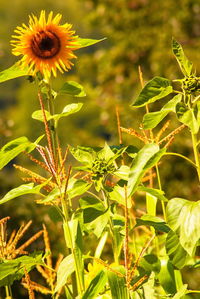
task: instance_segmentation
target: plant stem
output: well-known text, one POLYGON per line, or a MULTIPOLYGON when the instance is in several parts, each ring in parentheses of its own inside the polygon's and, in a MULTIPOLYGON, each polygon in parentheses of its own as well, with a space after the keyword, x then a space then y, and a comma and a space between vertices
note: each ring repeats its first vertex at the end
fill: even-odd
POLYGON ((199 180, 200 183, 200 158, 198 150, 198 147, 197 149, 198 145, 197 134, 195 134, 191 132, 192 139, 193 149, 195 161, 197 172, 199 180))
MULTIPOLYGON (((159 188, 161 191, 162 189, 162 188, 160 176, 158 165, 156 163, 156 167, 155 165, 156 169, 157 177, 159 188)), ((166 222, 166 214, 165 205, 163 201, 161 201, 162 208, 163 212, 164 219, 166 222)))
POLYGON ((6 295, 5 299, 12 299, 12 294, 10 286, 5 286, 5 291, 6 295))

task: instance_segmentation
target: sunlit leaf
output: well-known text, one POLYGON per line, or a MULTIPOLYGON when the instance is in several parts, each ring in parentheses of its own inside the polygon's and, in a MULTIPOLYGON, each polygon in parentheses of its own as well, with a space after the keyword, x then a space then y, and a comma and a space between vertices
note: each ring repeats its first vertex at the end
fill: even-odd
POLYGON ((154 227, 154 229, 160 231, 165 232, 169 232, 170 230, 170 229, 164 220, 158 217, 146 214, 147 215, 144 215, 140 218, 136 218, 136 227, 139 226, 143 225, 150 226, 154 227))
POLYGON ((152 254, 148 254, 141 258, 140 263, 139 261, 139 266, 145 269, 145 271, 151 273, 149 272, 155 271, 153 272, 159 273, 161 268, 161 264, 160 261, 157 256, 152 254))
POLYGON ((108 282, 111 290, 112 298, 123 299, 127 299, 129 298, 127 289, 126 284, 125 275, 125 271, 124 267, 120 266, 116 267, 113 268, 113 269, 125 276, 123 277, 121 277, 115 273, 108 270, 107 272, 108 278, 108 282))
POLYGON ((158 277, 160 283, 164 290, 165 290, 166 294, 170 294, 174 295, 176 292, 177 291, 176 286, 174 271, 174 268, 172 264, 168 259, 167 257, 164 257, 160 259, 161 265, 161 269, 157 277, 158 277))
POLYGON ((97 298, 97 294, 98 296, 99 292, 101 292, 105 285, 107 281, 107 276, 105 271, 103 270, 102 270, 98 272, 94 278, 93 278, 88 287, 84 293, 82 297, 82 299, 92 299, 97 298))
POLYGON ((177 233, 179 237, 180 243, 184 249, 188 252, 189 255, 192 255, 195 250, 197 243, 200 238, 200 216, 199 218, 200 212, 200 201, 190 201, 180 198, 173 198, 168 202, 166 211, 167 215, 167 222, 172 230, 177 233))
POLYGON ((93 45, 102 41, 106 40, 106 38, 103 38, 99 40, 95 39, 88 39, 82 38, 78 38, 78 43, 80 46, 80 48, 87 47, 93 45))
POLYGON ((69 81, 65 82, 61 89, 60 89, 58 93, 64 95, 66 94, 69 95, 77 97, 82 97, 86 96, 86 94, 84 90, 83 86, 78 83, 74 81, 69 81))
POLYGON ((28 68, 22 69, 20 68, 18 63, 15 64, 9 68, 1 72, 0 73, 0 83, 13 79, 18 78, 16 77, 28 76, 29 72, 28 74, 28 68))
POLYGON ((36 186, 34 186, 34 183, 32 183, 21 185, 20 186, 9 191, 4 197, 0 199, 0 204, 2 204, 20 196, 28 194, 41 194, 40 191, 41 188, 48 183, 48 181, 44 183, 36 186))
POLYGON ((69 255, 63 259, 58 268, 57 274, 57 278, 56 285, 54 292, 55 293, 61 289, 66 283, 68 278, 75 270, 74 259, 72 254, 69 255))
POLYGON ((155 165, 160 159, 165 152, 167 150, 163 148, 163 149, 160 150, 158 145, 151 143, 153 144, 148 144, 143 147, 138 153, 132 163, 129 176, 128 183, 127 188, 128 186, 128 196, 130 196, 136 191, 137 187, 140 182, 146 171, 155 165))
POLYGON ((184 53, 182 46, 174 39, 172 41, 172 49, 175 56, 184 75, 187 76, 191 76, 192 74, 192 69, 193 65, 192 64, 187 58, 184 53))
POLYGON ((184 284, 179 290, 172 298, 173 299, 178 299, 185 298, 183 296, 188 293, 187 288, 187 284, 184 284))
POLYGON ((166 202, 169 200, 164 196, 164 192, 161 190, 153 188, 149 188, 144 186, 138 186, 137 190, 139 191, 143 191, 150 194, 154 196, 158 199, 162 201, 166 202))
POLYGON ((177 114, 179 121, 188 126, 190 129, 194 134, 197 134, 199 130, 199 126, 197 118, 195 117, 194 110, 192 109, 188 109, 183 106, 183 104, 179 104, 178 106, 177 104, 177 114))
POLYGON ((155 77, 147 83, 144 87, 136 100, 132 105, 132 106, 137 107, 141 107, 145 105, 156 101, 165 97, 171 93, 173 92, 173 88, 171 84, 171 81, 165 78, 159 77, 155 77))
POLYGON ((0 153, 0 169, 1 169, 22 152, 25 151, 30 152, 36 147, 38 142, 44 137, 42 136, 41 136, 33 143, 29 141, 26 137, 21 137, 13 140, 9 142, 1 148, 0 153))
POLYGON ((166 251, 173 265, 179 269, 183 268, 187 260, 188 256, 187 252, 185 251, 181 245, 178 237, 175 232, 171 231, 170 231, 167 236, 166 243, 166 251))
POLYGON ((165 105, 163 107, 160 111, 152 112, 145 114, 143 119, 143 123, 144 129, 151 129, 156 127, 170 112, 176 112, 176 106, 181 100, 183 95, 179 94, 175 96, 174 96, 172 100, 171 100, 165 105))

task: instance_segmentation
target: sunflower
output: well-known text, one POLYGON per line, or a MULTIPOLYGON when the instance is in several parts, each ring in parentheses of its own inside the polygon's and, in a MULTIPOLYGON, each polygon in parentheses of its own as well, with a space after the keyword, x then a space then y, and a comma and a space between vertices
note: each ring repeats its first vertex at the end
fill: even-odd
POLYGON ((53 18, 53 12, 50 12, 46 20, 45 11, 41 11, 39 19, 35 15, 29 16, 29 26, 22 24, 22 27, 17 27, 15 31, 13 31, 19 35, 13 35, 14 40, 10 41, 13 47, 12 53, 16 56, 23 55, 19 63, 19 64, 23 69, 28 67, 28 73, 34 76, 38 71, 48 80, 52 72, 55 77, 57 74, 57 69, 61 72, 69 70, 73 64, 70 60, 76 57, 73 52, 74 51, 81 47, 78 43, 78 36, 73 35, 75 32, 71 30, 72 25, 67 23, 60 26, 60 21, 63 15, 58 14, 53 18))

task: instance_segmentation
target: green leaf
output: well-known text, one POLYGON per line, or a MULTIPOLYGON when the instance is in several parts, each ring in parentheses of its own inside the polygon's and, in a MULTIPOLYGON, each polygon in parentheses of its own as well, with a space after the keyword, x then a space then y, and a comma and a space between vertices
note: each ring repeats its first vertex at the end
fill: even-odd
POLYGON ((78 83, 74 81, 69 81, 65 82, 61 89, 60 89, 58 93, 62 95, 66 95, 65 94, 77 97, 82 97, 86 96, 86 94, 84 90, 83 86, 78 83))
POLYGON ((103 38, 99 40, 95 39, 88 39, 82 38, 78 38, 78 43, 80 46, 80 48, 82 48, 90 46, 100 42, 106 40, 106 38, 103 38))
POLYGON ((149 275, 153 270, 153 272, 158 273, 159 273, 161 268, 161 264, 160 261, 156 255, 150 254, 148 255, 146 255, 142 258, 141 259, 139 263, 139 267, 140 266, 147 272, 149 272, 149 275))
POLYGON ((164 289, 167 295, 171 294, 173 295, 175 294, 177 290, 176 287, 174 271, 174 268, 170 261, 169 262, 168 258, 162 257, 164 258, 160 259, 161 265, 161 269, 157 277, 158 277, 160 283, 164 289))
POLYGON ((136 218, 136 223, 135 227, 143 225, 150 226, 154 227, 154 229, 159 231, 166 232, 166 233, 170 231, 170 229, 164 220, 158 217, 146 214, 147 215, 144 215, 140 218, 136 218))
POLYGON ((150 194, 158 199, 162 201, 166 202, 169 200, 164 196, 164 192, 161 190, 153 188, 149 188, 144 186, 138 186, 137 191, 143 191, 150 194))
POLYGON ((124 238, 125 218, 123 216, 117 215, 113 215, 112 221, 113 225, 113 236, 114 240, 113 247, 114 255, 118 257, 120 256, 121 250, 123 244, 124 238))
POLYGON ((131 168, 126 165, 121 165, 120 168, 113 173, 115 175, 121 179, 126 180, 127 182, 129 175, 130 169, 131 168))
MULTIPOLYGON (((63 111, 59 114, 56 114, 52 115, 47 111, 45 109, 45 113, 47 121, 52 120, 50 119, 55 119, 57 122, 60 118, 68 116, 77 112, 81 109, 83 104, 81 103, 73 103, 64 107, 63 111)), ((38 110, 34 112, 33 111, 32 118, 43 122, 44 122, 44 119, 42 110, 38 110)))
MULTIPOLYGON (((125 277, 121 277, 119 276, 115 273, 108 270, 107 272, 109 285, 111 290, 112 299, 127 299, 129 298, 127 289, 126 284, 125 277)), ((113 267, 113 269, 122 274, 125 275, 125 271, 123 266, 119 266, 117 267, 113 267)))
POLYGON ((165 105, 163 107, 160 111, 152 112, 145 114, 143 119, 143 123, 144 129, 152 129, 156 127, 170 112, 176 112, 176 106, 181 100, 183 95, 179 94, 175 96, 165 105))
POLYGON ((173 88, 171 84, 171 81, 165 78, 159 77, 155 77, 147 83, 144 87, 136 100, 133 104, 132 106, 137 107, 141 107, 146 105, 147 104, 152 103, 167 96, 168 95, 173 92, 173 88))
POLYGON ((137 189, 138 185, 140 182, 146 171, 155 165, 160 159, 165 152, 167 150, 163 148, 163 149, 160 150, 158 145, 151 143, 153 144, 148 144, 143 147, 138 153, 133 161, 132 165, 131 165, 128 183, 127 187, 128 191, 128 197, 132 195, 137 189))
POLYGON ((14 65, 7 69, 1 72, 0 73, 0 83, 23 76, 27 76, 29 75, 28 70, 28 68, 22 69, 19 67, 19 63, 18 62, 14 64, 14 65))
POLYGON ((22 256, 13 260, 8 260, 2 263, 0 263, 0 286, 12 285, 12 283, 16 280, 20 280, 24 275, 24 269, 25 267, 28 273, 31 269, 32 269, 37 265, 44 265, 44 263, 42 259, 42 253, 37 254, 39 253, 28 256, 22 256))
POLYGON ((57 275, 56 287, 55 288, 54 293, 58 292, 66 283, 68 278, 75 270, 74 259, 72 254, 69 255, 63 259, 58 268, 57 275))
POLYGON ((96 152, 92 148, 88 147, 83 147, 79 146, 76 148, 74 148, 70 146, 70 151, 72 155, 73 155, 75 159, 84 164, 87 164, 92 165, 93 162, 96 156, 96 152))
POLYGON ((185 76, 191 76, 192 74, 192 70, 193 66, 192 64, 187 58, 184 53, 182 46, 174 39, 172 39, 172 49, 175 56, 179 64, 181 70, 185 76))
POLYGON ((107 281, 107 276, 105 271, 104 270, 100 270, 94 278, 93 278, 88 287, 84 293, 82 299, 93 299, 97 298, 97 295, 101 292, 105 285, 107 281))
POLYGON ((187 290, 187 284, 184 284, 179 290, 172 298, 173 299, 179 299, 183 298, 184 295, 188 293, 187 290))
POLYGON ((192 133, 197 134, 199 130, 199 126, 198 121, 195 116, 193 108, 188 110, 184 109, 183 105, 179 104, 181 105, 177 105, 177 114, 179 121, 188 126, 192 132, 192 133))
POLYGON ((173 231, 176 232, 179 237, 180 243, 185 250, 186 250, 189 255, 192 255, 196 249, 197 243, 200 238, 200 216, 199 218, 200 212, 200 201, 190 201, 180 198, 173 198, 168 202, 166 212, 167 218, 167 222, 173 231))
MULTIPOLYGON (((126 182, 122 180, 120 180, 114 187, 114 188, 108 190, 109 194, 110 201, 111 200, 115 201, 125 206, 125 192, 124 185, 126 185, 126 182)), ((130 196, 127 200, 127 204, 128 208, 131 208, 132 206, 132 202, 130 196)))
POLYGON ((181 245, 178 237, 175 232, 174 232, 170 230, 167 236, 166 243, 166 251, 172 263, 176 268, 181 269, 183 268, 187 260, 188 256, 187 252, 185 251, 181 245))
POLYGON ((26 137, 21 137, 13 140, 9 142, 1 148, 0 153, 0 170, 18 155, 22 152, 25 151, 30 152, 36 147, 38 142, 44 137, 42 136, 41 136, 33 143, 29 141, 26 137))
POLYGON ((20 185, 20 186, 9 191, 4 197, 0 199, 0 204, 2 204, 20 196, 28 194, 41 194, 40 191, 40 189, 48 183, 48 181, 44 183, 36 186, 34 186, 34 183, 20 185))

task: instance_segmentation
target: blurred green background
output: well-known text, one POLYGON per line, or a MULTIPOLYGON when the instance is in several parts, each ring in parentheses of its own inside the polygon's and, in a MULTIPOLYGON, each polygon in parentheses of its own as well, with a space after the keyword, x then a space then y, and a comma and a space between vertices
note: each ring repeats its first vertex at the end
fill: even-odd
MULTIPOLYGON (((66 104, 81 100, 85 105, 79 113, 62 120, 59 132, 64 147, 67 143, 77 145, 103 146, 106 140, 110 145, 118 144, 117 125, 115 111, 115 106, 119 105, 122 127, 132 127, 138 130, 142 119, 143 109, 133 110, 130 105, 141 89, 138 74, 138 65, 142 68, 145 82, 157 75, 172 79, 182 76, 171 50, 171 42, 172 36, 182 44, 188 57, 193 61, 198 74, 200 67, 200 2, 196 0, 158 0, 154 1, 148 0, 59 0, 55 1, 51 0, 14 0, 8 1, 0 0, 0 70, 4 70, 16 62, 16 58, 11 53, 10 39, 16 26, 28 23, 28 15, 32 13, 38 16, 42 8, 48 12, 52 10, 63 15, 62 23, 68 22, 73 24, 73 28, 80 37, 96 39, 106 37, 106 40, 94 46, 76 51, 78 59, 74 61, 75 65, 71 71, 53 80, 54 89, 60 88, 66 80, 75 80, 84 86, 87 96, 82 99, 76 99, 68 97, 60 97, 57 101, 57 112, 61 111, 66 104)), ((10 140, 24 135, 33 141, 40 135, 43 128, 41 124, 31 118, 32 112, 40 108, 34 84, 30 84, 28 80, 21 78, 1 84, 0 93, 0 120, 1 146, 10 140)), ((160 166, 164 189, 168 198, 175 196, 195 200, 200 199, 197 184, 196 173, 186 164, 175 158, 166 158, 160 166)), ((32 218, 35 224, 34 231, 40 228, 43 221, 50 222, 46 207, 36 206, 30 198, 13 200, 5 206, 1 206, 0 217, 9 215, 14 219, 10 221, 10 228, 23 220, 32 218)), ((20 174, 12 168, 12 163, 0 173, 0 192, 3 196, 7 191, 21 183, 20 174)), ((185 129, 176 139, 170 150, 175 150, 192 158, 192 149, 189 135, 185 129)), ((132 137, 123 135, 124 144, 141 145, 132 137)), ((22 163, 28 166, 30 162, 25 158, 20 156, 15 162, 22 163)), ((62 249, 62 240, 54 245, 55 251, 62 249)), ((194 280, 190 282, 190 288, 199 288, 198 284, 194 280)), ((172 120, 171 128, 175 128, 179 125, 172 120)), ((59 225, 55 222, 49 229, 53 230, 59 225)), ((151 109, 156 110, 160 105, 156 104, 151 109)), ((57 236, 52 235, 52 243, 56 240, 57 236)))

